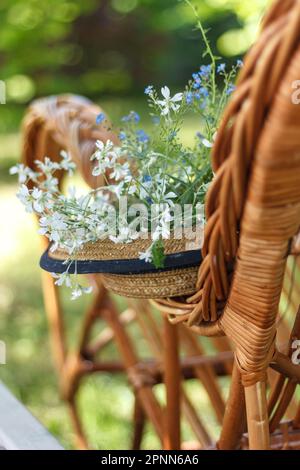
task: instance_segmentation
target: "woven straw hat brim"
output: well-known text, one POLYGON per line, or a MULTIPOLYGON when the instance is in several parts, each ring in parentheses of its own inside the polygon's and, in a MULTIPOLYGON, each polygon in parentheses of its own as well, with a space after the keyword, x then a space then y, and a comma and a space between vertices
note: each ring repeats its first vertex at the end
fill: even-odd
POLYGON ((187 295, 191 295, 195 293, 199 266, 194 267, 166 270, 149 273, 129 275, 105 274, 102 277, 105 287, 109 290, 117 294, 127 297, 149 299, 157 299, 173 297, 179 297, 187 295))
MULTIPOLYGON (((199 267, 202 259, 200 250, 192 250, 166 255, 163 269, 156 269, 154 265, 139 259, 119 259, 97 260, 79 260, 71 264, 68 270, 69 274, 74 274, 75 270, 79 274, 93 274, 100 273, 130 275, 148 273, 157 273, 181 268, 182 269, 193 267, 199 267)), ((48 249, 42 256, 40 262, 41 268, 49 272, 53 272, 58 274, 65 272, 67 266, 64 260, 54 259, 48 249)))

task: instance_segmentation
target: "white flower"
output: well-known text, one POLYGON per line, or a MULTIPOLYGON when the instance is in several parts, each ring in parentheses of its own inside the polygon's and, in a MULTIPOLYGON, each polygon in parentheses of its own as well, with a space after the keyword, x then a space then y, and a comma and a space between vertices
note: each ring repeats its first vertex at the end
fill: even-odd
POLYGON ((98 176, 104 173, 108 168, 113 168, 116 162, 120 155, 120 149, 117 147, 115 147, 112 141, 108 140, 105 143, 99 140, 96 143, 96 147, 97 149, 90 159, 92 161, 96 159, 97 163, 93 169, 92 173, 94 176, 98 176))
POLYGON ((13 166, 9 169, 9 174, 12 175, 21 173, 24 167, 24 165, 22 164, 18 164, 13 166))
POLYGON ((38 201, 34 201, 33 203, 33 207, 34 211, 38 213, 42 213, 43 211, 43 205, 38 201))
POLYGON ((34 199, 37 200, 41 199, 41 198, 43 194, 43 192, 39 189, 37 187, 33 187, 35 188, 33 189, 31 194, 34 199))
POLYGON ((88 294, 92 292, 92 286, 86 287, 84 287, 78 284, 76 284, 71 294, 71 300, 75 300, 80 297, 84 294, 88 294))
POLYGON ((18 164, 12 167, 11 167, 9 171, 10 175, 14 175, 17 174, 18 176, 18 181, 20 184, 24 183, 29 179, 34 179, 37 177, 37 173, 33 172, 29 167, 25 167, 24 164, 18 164))
POLYGON ((109 139, 105 142, 98 140, 96 142, 96 148, 101 152, 99 153, 103 152, 106 154, 111 151, 113 150, 114 146, 113 142, 109 139))
POLYGON ((171 200, 178 197, 177 196, 174 192, 171 192, 167 193, 167 194, 163 196, 163 201, 169 205, 170 206, 174 206, 174 202, 171 200))
POLYGON ((64 285, 67 287, 71 287, 72 285, 71 277, 69 273, 68 275, 68 272, 65 272, 60 274, 52 273, 52 277, 56 279, 55 284, 56 285, 60 286, 64 285))
POLYGON ((130 241, 130 230, 128 226, 122 226, 119 231, 119 232, 118 236, 116 236, 110 235, 109 238, 115 243, 122 243, 130 241))
POLYGON ((59 183, 58 179, 55 177, 53 177, 52 173, 48 173, 50 174, 46 174, 46 179, 42 184, 44 189, 50 192, 51 193, 55 193, 59 191, 58 185, 59 183))
POLYGON ((162 223, 164 223, 169 222, 173 220, 173 217, 170 212, 170 206, 168 205, 167 204, 164 210, 161 215, 161 219, 162 223))
POLYGON ((156 228, 152 235, 152 239, 155 241, 157 241, 162 238, 166 239, 170 238, 170 230, 169 225, 166 224, 166 222, 164 222, 159 225, 156 228))
POLYGON ((44 216, 39 219, 40 226, 39 233, 43 235, 47 235, 50 240, 55 242, 51 247, 50 251, 55 251, 58 245, 61 241, 61 231, 65 231, 67 229, 67 225, 64 219, 64 215, 63 215, 58 212, 54 212, 53 214, 44 216))
POLYGON ((76 228, 74 233, 75 233, 77 239, 81 242, 82 238, 83 240, 85 236, 85 228, 76 228))
POLYGON ((172 109, 175 113, 180 107, 180 105, 175 103, 182 101, 183 93, 179 93, 175 94, 172 98, 170 95, 170 89, 166 86, 161 89, 162 96, 164 97, 164 100, 158 100, 157 102, 162 108, 161 114, 164 115, 168 115, 172 109))
POLYGON ((115 181, 119 181, 129 176, 130 176, 130 172, 129 163, 127 162, 123 164, 117 163, 114 166, 114 168, 110 175, 111 178, 117 180, 115 181))
POLYGON ((43 227, 39 229, 38 230, 38 234, 42 235, 46 235, 48 234, 48 230, 47 227, 43 227))
POLYGON ((217 132, 215 132, 212 138, 213 142, 211 142, 202 135, 200 134, 202 133, 198 133, 198 137, 199 137, 202 144, 207 148, 212 148, 214 144, 215 139, 216 141, 217 132))
POLYGON ((72 291, 71 296, 71 300, 75 300, 82 296, 83 292, 81 287, 79 285, 75 287, 72 291))
POLYGON ((31 195, 32 199, 33 197, 33 208, 36 212, 40 213, 43 211, 44 207, 43 198, 44 200, 44 195, 43 191, 42 191, 36 187, 32 190, 31 195))
POLYGON ((99 223, 98 221, 96 228, 89 227, 90 232, 91 231, 94 230, 95 235, 95 239, 102 239, 107 236, 107 229, 108 227, 106 223, 104 222, 99 223))
POLYGON ((57 212, 54 212, 50 218, 49 223, 52 229, 57 230, 63 230, 67 229, 67 225, 64 220, 64 216, 61 214, 57 212))
POLYGON ((68 172, 69 176, 73 175, 75 168, 76 170, 76 165, 71 159, 71 158, 67 152, 63 150, 60 154, 62 158, 61 162, 60 163, 60 167, 64 170, 68 172))
POLYGON ((51 247, 51 251, 55 251, 60 241, 61 237, 59 232, 55 230, 52 230, 50 234, 50 240, 56 242, 54 243, 56 244, 51 247), (55 245, 55 249, 54 247, 55 245))
POLYGON ((212 143, 205 138, 202 140, 202 143, 205 147, 210 148, 214 147, 213 146, 213 143, 212 143))
POLYGON ((146 262, 150 262, 152 261, 152 257, 151 246, 144 252, 139 252, 139 258, 140 260, 144 260, 146 262))
POLYGON ((25 207, 26 212, 32 213, 33 212, 33 208, 32 199, 29 191, 26 185, 24 184, 22 184, 17 193, 17 197, 25 207))
POLYGON ((40 169, 43 174, 48 175, 54 172, 55 171, 60 169, 60 165, 56 162, 53 162, 49 157, 45 157, 44 161, 36 160, 35 161, 36 166, 40 169))
POLYGON ((156 241, 162 238, 166 239, 170 238, 170 222, 175 218, 171 215, 170 211, 170 207, 168 204, 164 204, 162 212, 159 213, 158 218, 154 232, 152 234, 152 238, 155 242, 156 241))
POLYGON ((28 188, 25 184, 22 184, 18 192, 18 194, 20 197, 21 198, 28 198, 30 195, 28 188))
POLYGON ((111 185, 108 187, 110 191, 116 195, 118 199, 120 198, 123 192, 124 188, 124 182, 123 180, 117 185, 111 185))
POLYGON ((109 194, 98 193, 95 197, 95 198, 89 206, 89 209, 93 212, 98 215, 106 211, 109 205, 108 203, 109 199, 109 194))
POLYGON ((105 173, 106 169, 106 165, 105 167, 102 165, 97 165, 93 168, 92 173, 92 175, 96 177, 96 176, 100 176, 101 174, 105 173))

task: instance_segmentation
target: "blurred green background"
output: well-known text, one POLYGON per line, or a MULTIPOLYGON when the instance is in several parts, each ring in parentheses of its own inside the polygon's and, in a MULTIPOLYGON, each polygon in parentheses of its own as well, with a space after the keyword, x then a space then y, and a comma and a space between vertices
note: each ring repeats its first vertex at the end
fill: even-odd
MULTIPOLYGON (((15 198, 16 181, 8 175, 8 168, 20 158, 20 123, 26 107, 31 100, 37 97, 68 92, 82 94, 101 104, 114 120, 132 108, 144 114, 143 90, 149 83, 158 86, 166 84, 179 90, 187 81, 194 70, 201 64, 203 51, 198 32, 194 28, 194 16, 189 8, 176 0, 85 0, 69 1, 59 0, 0 0, 0 78, 6 85, 6 103, 0 106, 0 337, 7 344, 7 365, 0 367, 0 377, 16 395, 68 448, 72 446, 72 432, 67 412, 58 395, 55 374, 51 359, 46 320, 43 307, 38 264, 40 251, 34 223, 15 198)), ((80 393, 80 404, 92 445, 97 448, 123 449, 129 447, 133 398, 124 378, 103 374, 93 377, 86 382, 80 393)), ((242 56, 254 40, 262 13, 269 2, 265 0, 194 0, 216 54, 231 62, 242 56)), ((66 298, 68 329, 71 345, 77 335, 82 307, 88 302, 86 298, 71 304, 66 298)), ((208 398, 198 385, 191 382, 189 386, 201 409, 207 410, 208 398)), ((148 448, 159 447, 157 439, 149 427, 144 444, 148 448)), ((205 418, 215 434, 217 427, 212 416, 208 413, 205 418)), ((191 122, 185 138, 198 124, 191 122)))

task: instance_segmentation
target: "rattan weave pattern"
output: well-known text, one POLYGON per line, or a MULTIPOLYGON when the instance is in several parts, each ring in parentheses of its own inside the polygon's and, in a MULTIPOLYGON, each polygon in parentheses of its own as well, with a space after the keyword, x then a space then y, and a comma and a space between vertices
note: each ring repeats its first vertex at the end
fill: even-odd
POLYGON ((106 288, 120 295, 127 297, 156 299, 156 298, 181 295, 189 295, 194 292, 197 279, 198 267, 190 267, 192 268, 179 269, 175 269, 168 271, 143 274, 126 275, 110 274, 103 275, 103 281, 106 288))

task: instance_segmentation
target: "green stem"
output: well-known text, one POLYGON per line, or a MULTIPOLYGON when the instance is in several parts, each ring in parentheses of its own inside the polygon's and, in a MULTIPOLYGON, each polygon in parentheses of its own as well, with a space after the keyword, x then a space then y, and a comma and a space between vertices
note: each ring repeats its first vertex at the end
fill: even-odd
POLYGON ((214 55, 207 37, 200 18, 197 10, 195 6, 188 0, 183 0, 192 10, 197 20, 197 24, 196 25, 199 30, 201 33, 204 42, 206 47, 206 52, 204 53, 209 55, 211 60, 212 73, 211 77, 212 89, 212 96, 213 104, 215 104, 216 100, 216 59, 214 55))

